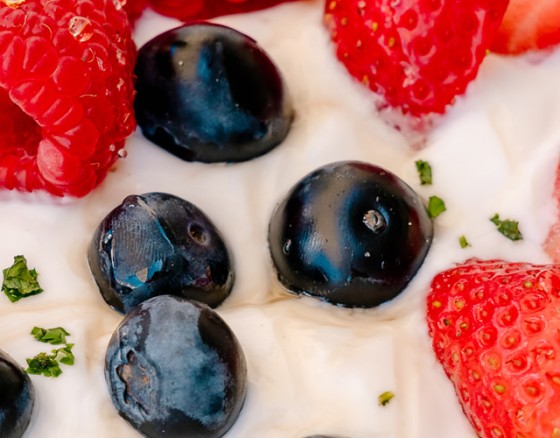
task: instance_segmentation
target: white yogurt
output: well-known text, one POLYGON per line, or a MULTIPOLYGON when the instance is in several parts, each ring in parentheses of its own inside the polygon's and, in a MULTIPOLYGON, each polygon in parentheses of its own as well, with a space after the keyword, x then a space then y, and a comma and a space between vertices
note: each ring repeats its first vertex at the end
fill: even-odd
MULTIPOLYGON (((234 255, 237 278, 233 293, 218 310, 239 338, 247 358, 249 386, 245 407, 227 437, 297 438, 319 433, 358 438, 385 437, 412 438, 475 438, 475 434, 463 416, 451 386, 433 356, 424 321, 424 296, 435 273, 471 256, 546 263, 541 245, 556 214, 552 191, 560 141, 560 49, 537 64, 523 58, 488 56, 476 81, 429 135, 425 149, 410 148, 405 138, 382 121, 374 112, 370 94, 354 82, 335 58, 322 22, 322 1, 309 1, 282 5, 270 10, 216 20, 252 36, 265 48, 283 72, 295 102, 297 117, 287 140, 271 153, 249 162, 232 165, 213 165, 183 162, 145 140, 138 131, 127 143, 128 153, 99 189, 84 199, 55 201, 45 196, 0 193, 0 267, 8 267, 16 254, 23 254, 39 273, 44 293, 13 304, 0 295, 0 347, 20 362, 50 348, 28 335, 34 325, 69 329, 76 356, 75 366, 63 366, 64 373, 56 380, 32 375, 37 394, 36 407, 27 438, 124 438, 140 436, 114 411, 103 377, 104 351, 112 333, 122 317, 107 306, 100 297, 86 261, 86 249, 95 227, 126 195, 154 191, 169 192, 189 200, 206 212, 221 230, 234 255), (375 310, 353 310, 338 308, 310 298, 299 298, 285 292, 275 278, 267 247, 267 225, 274 206, 297 180, 324 163, 351 158, 375 163, 399 175, 425 198, 435 194, 445 200, 448 210, 435 221, 435 240, 424 265, 402 297, 375 310), (489 219, 494 213, 519 221, 525 240, 513 243, 498 233, 489 219), (434 186, 420 186, 414 163, 418 158, 432 163, 434 186), (387 407, 378 406, 377 396, 388 389, 396 395, 387 407), (457 239, 464 234, 472 246, 462 250, 457 239)), ((139 44, 179 23, 147 11, 138 23, 136 39, 139 44)))

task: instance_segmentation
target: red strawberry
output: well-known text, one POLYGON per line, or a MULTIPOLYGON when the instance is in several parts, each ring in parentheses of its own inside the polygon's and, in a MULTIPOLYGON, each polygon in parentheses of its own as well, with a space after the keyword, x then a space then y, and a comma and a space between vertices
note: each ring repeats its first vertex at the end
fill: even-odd
POLYGON ((114 0, 115 6, 118 8, 122 8, 126 12, 130 22, 133 24, 142 14, 147 5, 148 1, 146 0, 114 0))
POLYGON ((554 263, 560 263, 560 164, 556 170, 556 178, 554 192, 554 197, 556 200, 556 221, 549 230, 548 235, 543 245, 545 251, 554 263))
POLYGON ((544 49, 560 44, 560 0, 511 0, 498 33, 491 46, 491 50, 498 53, 511 54, 518 54, 526 51, 544 49))
POLYGON ((488 47, 502 19, 508 0, 328 0, 326 4, 325 19, 339 58, 353 76, 384 98, 389 105, 413 116, 420 116, 432 113, 443 113, 456 96, 462 94, 470 81, 474 79, 488 47))
POLYGON ((116 8, 112 0, 1 0, 0 6, 0 118, 2 125, 0 136, 0 187, 22 191, 45 190, 56 195, 82 196, 89 192, 105 177, 124 145, 125 138, 135 130, 135 123, 132 106, 133 94, 132 74, 136 52, 126 14, 116 8))
POLYGON ((293 0, 149 0, 151 7, 160 14, 176 18, 183 21, 194 19, 208 19, 219 16, 249 12, 271 7, 284 2, 295 1, 293 0))
POLYGON ((560 436, 560 265, 533 265, 526 263, 510 263, 498 260, 482 261, 471 259, 465 263, 439 274, 434 278, 427 300, 427 319, 435 353, 454 386, 465 413, 481 438, 539 438, 560 436))

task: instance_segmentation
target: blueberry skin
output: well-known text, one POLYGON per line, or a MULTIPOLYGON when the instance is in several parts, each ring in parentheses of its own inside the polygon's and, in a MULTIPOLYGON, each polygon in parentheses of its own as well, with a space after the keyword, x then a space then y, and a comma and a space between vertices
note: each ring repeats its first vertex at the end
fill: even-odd
POLYGON ((371 308, 394 298, 405 288, 422 264, 433 239, 433 225, 420 198, 406 183, 384 169, 363 162, 337 162, 318 169, 300 180, 274 211, 269 227, 269 247, 278 278, 286 288, 296 293, 318 297, 328 302, 342 306, 371 308))
POLYGON ((106 354, 105 375, 113 403, 120 415, 142 434, 149 437, 174 437, 191 438, 220 437, 228 431, 235 421, 243 405, 247 383, 247 369, 243 352, 234 334, 215 311, 203 304, 164 294, 146 301, 127 314, 112 336, 106 354))
POLYGON ((177 156, 188 161, 215 162, 236 162, 245 161, 266 153, 282 142, 288 133, 294 116, 292 102, 280 72, 265 52, 249 37, 233 29, 220 25, 200 22, 181 26, 163 33, 146 43, 139 51, 135 71, 137 75, 135 109, 137 121, 145 137, 177 156))
POLYGON ((17 438, 21 437, 27 428, 31 419, 35 400, 35 393, 30 378, 17 363, 14 359, 0 349, 0 437, 5 438, 17 438))
POLYGON ((142 195, 130 195, 106 216, 96 229, 88 250, 88 259, 91 271, 103 298, 115 310, 126 313, 143 301, 157 295, 172 294, 203 302, 212 307, 218 306, 230 294, 234 281, 234 274, 230 255, 222 236, 207 216, 190 202, 169 194, 156 192, 142 195))

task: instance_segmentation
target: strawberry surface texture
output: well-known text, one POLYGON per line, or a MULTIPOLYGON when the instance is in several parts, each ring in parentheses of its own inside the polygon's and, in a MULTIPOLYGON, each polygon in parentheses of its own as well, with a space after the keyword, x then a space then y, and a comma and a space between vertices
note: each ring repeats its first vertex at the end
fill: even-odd
POLYGON ((530 51, 547 49, 560 44, 560 0, 510 0, 509 5, 497 35, 491 44, 491 50, 498 53, 507 54, 518 54, 530 51))
POLYGON ((471 259, 466 262, 441 273, 434 278, 427 300, 427 322, 436 355, 453 384, 464 412, 481 438, 551 438, 560 436, 560 265, 534 265, 526 263, 511 263, 498 260, 483 261, 471 259))
POLYGON ((132 105, 134 96, 133 71, 136 53, 126 12, 121 5, 110 0, 1 0, 0 5, 0 117, 3 128, 0 134, 0 187, 22 191, 45 190, 57 196, 84 196, 102 181, 122 151, 126 138, 136 129, 132 105))
POLYGON ((176 18, 184 21, 192 19, 209 19, 214 17, 255 11, 271 7, 281 3, 293 1, 295 0, 149 0, 149 4, 154 10, 163 15, 176 18))
POLYGON ((325 21, 336 49, 337 56, 353 76, 383 98, 383 106, 387 104, 405 114, 418 117, 433 113, 442 114, 455 97, 464 93, 468 85, 476 76, 490 44, 501 22, 507 6, 508 0, 326 0, 325 21))

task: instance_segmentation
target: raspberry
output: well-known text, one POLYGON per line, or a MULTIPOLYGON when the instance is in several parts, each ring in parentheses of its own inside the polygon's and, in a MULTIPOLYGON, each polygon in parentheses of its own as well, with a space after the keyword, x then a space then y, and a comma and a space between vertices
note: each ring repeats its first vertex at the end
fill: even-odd
POLYGON ((136 129, 132 106, 134 93, 132 75, 136 53, 126 12, 109 0, 0 0, 0 120, 4 128, 0 136, 0 187, 22 191, 45 190, 57 196, 84 196, 101 182, 118 157, 126 138, 136 129))

